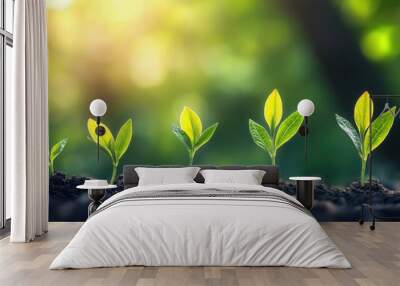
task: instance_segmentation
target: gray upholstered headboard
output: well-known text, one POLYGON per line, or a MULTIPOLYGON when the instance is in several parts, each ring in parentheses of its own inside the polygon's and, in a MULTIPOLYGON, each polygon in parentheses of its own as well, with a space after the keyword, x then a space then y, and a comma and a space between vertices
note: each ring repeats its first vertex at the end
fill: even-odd
MULTIPOLYGON (((274 166, 266 165, 242 166, 237 165, 219 166, 197 165, 196 166, 202 169, 212 169, 239 170, 252 169, 263 170, 267 173, 263 176, 262 185, 275 188, 278 188, 279 180, 279 171, 278 167, 274 166)), ((165 168, 172 167, 185 167, 180 165, 164 165, 160 166, 148 165, 125 165, 123 169, 123 175, 124 189, 130 188, 134 187, 138 185, 139 178, 135 170, 136 167, 161 167, 165 168)), ((200 173, 196 176, 195 181, 199 183, 203 183, 204 179, 200 173)))

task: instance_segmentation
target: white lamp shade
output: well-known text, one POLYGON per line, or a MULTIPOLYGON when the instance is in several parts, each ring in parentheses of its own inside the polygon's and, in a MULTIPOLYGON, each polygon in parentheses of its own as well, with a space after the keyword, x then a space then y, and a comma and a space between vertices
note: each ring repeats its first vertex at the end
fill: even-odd
POLYGON ((315 108, 314 104, 311 100, 307 99, 302 99, 298 104, 297 109, 300 114, 305 117, 311 116, 314 112, 315 108))
POLYGON ((90 111, 92 115, 96 117, 100 117, 104 115, 105 114, 107 110, 107 106, 105 102, 103 100, 99 99, 94 99, 90 104, 90 111))

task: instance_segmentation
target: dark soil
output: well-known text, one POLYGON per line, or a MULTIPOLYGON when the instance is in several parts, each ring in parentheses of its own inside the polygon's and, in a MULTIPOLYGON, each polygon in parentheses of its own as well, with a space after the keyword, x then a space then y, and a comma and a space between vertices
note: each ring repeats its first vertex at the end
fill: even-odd
MULTIPOLYGON (((320 221, 354 221, 358 220, 361 213, 361 205, 368 201, 369 187, 369 183, 362 186, 358 180, 350 184, 346 187, 330 187, 324 184, 316 184, 315 189, 315 203, 311 213, 320 221)), ((87 218, 87 208, 89 201, 86 190, 77 190, 76 186, 83 184, 85 180, 90 178, 76 176, 68 177, 57 171, 50 179, 49 185, 50 189, 49 196, 50 201, 49 208, 49 217, 50 221, 85 221, 87 218)), ((372 200, 379 216, 386 217, 396 217, 400 218, 400 192, 390 190, 378 181, 373 181, 372 186, 372 200)), ((290 195, 296 195, 296 185, 291 182, 281 182, 279 188, 290 195)), ((123 190, 123 185, 122 174, 117 179, 117 188, 107 191, 107 198, 123 190)))
MULTIPOLYGON (((324 184, 316 184, 315 189, 315 203, 311 213, 320 221, 356 221, 360 218, 361 212, 361 205, 368 202, 369 196, 369 182, 362 186, 359 181, 354 181, 346 187, 330 187, 324 184)), ((400 219, 400 192, 391 190, 375 179, 372 183, 372 190, 371 195, 372 201, 378 215, 387 220, 395 220, 400 219)), ((291 195, 296 195, 296 185, 291 182, 280 182, 280 189, 291 195)))

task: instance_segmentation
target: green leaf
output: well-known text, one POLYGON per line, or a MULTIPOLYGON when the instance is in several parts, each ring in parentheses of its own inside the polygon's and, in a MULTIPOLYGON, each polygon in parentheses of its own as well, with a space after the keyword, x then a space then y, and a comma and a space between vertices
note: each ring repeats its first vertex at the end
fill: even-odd
POLYGON ((359 98, 356 103, 354 110, 354 120, 359 131, 361 137, 362 139, 370 123, 370 117, 371 115, 372 117, 374 108, 372 100, 368 92, 364 92, 359 98), (371 110, 370 112, 370 108, 371 106, 371 110))
POLYGON ((189 137, 179 126, 175 125, 172 126, 172 131, 178 139, 182 142, 190 153, 193 148, 192 143, 189 137))
POLYGON ((342 130, 346 133, 353 143, 360 157, 362 158, 362 151, 361 140, 360 136, 357 132, 356 130, 350 122, 346 119, 337 114, 335 114, 337 123, 342 130))
POLYGON ((190 108, 185 106, 180 116, 180 127, 186 134, 190 139, 192 143, 193 146, 197 141, 202 133, 202 123, 200 117, 190 108))
POLYGON ((50 153, 50 161, 53 162, 62 152, 66 146, 68 142, 68 138, 65 138, 60 141, 52 146, 50 153))
POLYGON ((252 138, 255 144, 265 151, 269 152, 270 157, 273 153, 273 145, 272 140, 265 128, 251 119, 249 119, 249 130, 252 138))
MULTIPOLYGON (((105 124, 101 123, 99 124, 105 128, 105 133, 104 135, 99 137, 99 144, 101 148, 107 152, 114 162, 115 159, 114 146, 114 138, 111 131, 110 130, 105 124)), ((97 136, 96 131, 97 125, 96 121, 90 118, 89 118, 87 122, 87 126, 90 137, 95 144, 97 144, 97 136)))
POLYGON ((283 145, 291 139, 298 131, 304 119, 297 111, 295 111, 286 118, 281 124, 277 132, 275 139, 275 147, 277 151, 282 145, 283 145))
POLYGON ((122 126, 119 131, 115 140, 115 156, 117 161, 119 161, 127 150, 129 146, 132 139, 133 133, 132 123, 132 119, 128 119, 122 126))
MULTIPOLYGON (((394 107, 390 110, 385 112, 379 115, 372 123, 372 151, 376 149, 387 137, 393 125, 394 121, 394 115, 396 111, 396 107, 394 107)), ((370 146, 370 127, 366 133, 364 140, 364 157, 365 161, 368 158, 370 146)))
POLYGON ((282 118, 283 112, 283 106, 281 97, 277 89, 274 89, 270 94, 267 99, 264 106, 264 116, 267 123, 271 130, 275 130, 275 129, 279 124, 282 118))
POLYGON ((219 124, 220 123, 216 123, 212 125, 205 130, 204 131, 196 142, 194 147, 196 151, 202 147, 204 145, 211 139, 217 128, 219 124))

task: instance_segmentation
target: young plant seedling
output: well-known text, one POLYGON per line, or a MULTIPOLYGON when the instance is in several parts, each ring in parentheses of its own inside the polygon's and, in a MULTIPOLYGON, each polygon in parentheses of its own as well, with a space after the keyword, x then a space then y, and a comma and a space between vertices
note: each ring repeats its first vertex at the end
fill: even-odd
MULTIPOLYGON (((116 182, 117 171, 119 163, 121 159, 127 150, 132 140, 133 134, 132 120, 128 119, 122 126, 119 130, 116 138, 115 139, 111 131, 104 123, 99 123, 105 130, 104 134, 99 137, 99 144, 100 146, 110 158, 112 163, 112 173, 110 183, 113 184, 116 182)), ((97 124, 94 119, 89 118, 87 122, 87 126, 89 134, 89 140, 96 144, 97 144, 97 136, 96 132, 97 124)))
POLYGON ((192 165, 196 152, 210 140, 214 134, 217 128, 219 123, 215 123, 203 131, 202 122, 199 116, 190 108, 185 106, 182 111, 180 115, 180 126, 174 125, 173 124, 172 131, 175 135, 183 144, 188 151, 189 159, 189 165, 192 165))
POLYGON ((50 151, 49 158, 49 163, 50 175, 53 175, 54 173, 54 162, 57 157, 62 153, 68 142, 68 138, 65 138, 53 145, 50 151))
POLYGON ((249 130, 252 138, 255 144, 267 153, 271 157, 272 165, 276 165, 276 158, 278 149, 282 147, 286 143, 292 139, 302 125, 304 118, 296 111, 292 113, 285 119, 281 122, 283 115, 283 106, 281 97, 277 89, 274 89, 267 98, 264 107, 264 117, 267 124, 267 129, 251 119, 249 119, 249 130))
POLYGON ((354 110, 354 119, 357 129, 352 125, 352 123, 343 117, 337 114, 335 115, 337 123, 350 139, 355 147, 360 158, 361 164, 361 170, 360 181, 362 185, 365 183, 366 165, 370 152, 376 149, 387 137, 393 125, 396 112, 396 107, 393 107, 389 110, 383 112, 370 124, 374 111, 374 104, 368 92, 366 91, 357 100, 354 110), (372 139, 370 136, 371 124, 372 126, 372 139), (372 144, 370 149, 370 140, 372 140, 372 144))

